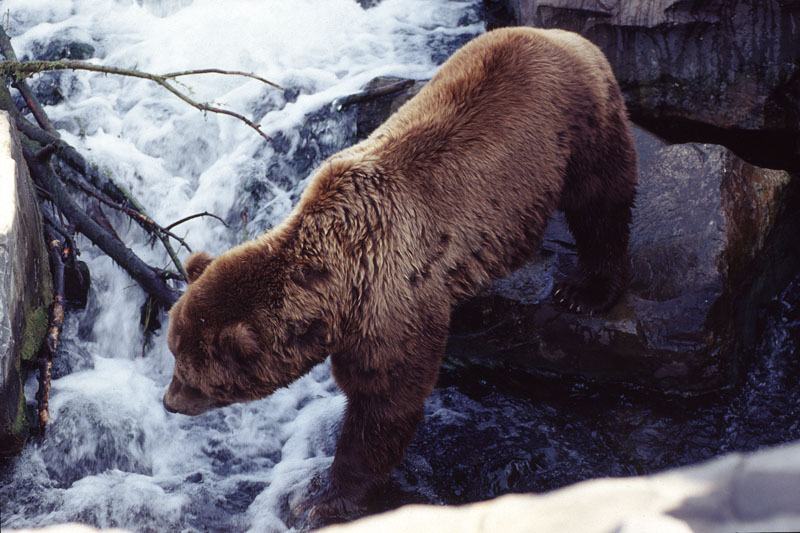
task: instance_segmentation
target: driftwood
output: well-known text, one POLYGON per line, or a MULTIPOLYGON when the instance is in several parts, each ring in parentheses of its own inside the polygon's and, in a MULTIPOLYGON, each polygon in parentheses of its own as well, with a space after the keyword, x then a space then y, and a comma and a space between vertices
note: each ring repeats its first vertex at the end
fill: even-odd
POLYGON ((215 216, 208 213, 195 214, 166 226, 156 223, 132 195, 93 165, 89 164, 75 148, 62 140, 26 82, 26 77, 47 70, 78 69, 143 78, 155 82, 201 111, 226 114, 240 119, 268 139, 259 127, 241 115, 222 109, 196 102, 176 89, 170 82, 184 76, 206 74, 218 74, 246 76, 275 87, 280 87, 266 79, 249 73, 216 69, 189 70, 158 75, 127 69, 107 67, 79 61, 18 61, 7 33, 0 27, 0 50, 7 60, 0 63, 0 71, 21 94, 36 123, 31 123, 15 105, 7 86, 0 84, 0 108, 9 112, 21 134, 26 160, 43 197, 57 206, 58 210, 78 232, 82 233, 127 271, 161 308, 168 309, 180 294, 167 283, 168 279, 186 280, 186 274, 171 241, 176 241, 180 247, 191 251, 185 240, 171 231, 178 224, 199 216, 215 216), (120 241, 98 206, 86 208, 87 201, 94 201, 123 213, 140 225, 156 241, 160 241, 171 259, 174 272, 148 266, 120 241))
POLYGON ((336 99, 332 104, 335 109, 340 110, 348 106, 367 101, 373 100, 379 97, 399 92, 409 87, 415 83, 413 79, 399 81, 375 88, 366 90, 336 99))
MULTIPOLYGON (((20 133, 25 157, 33 177, 40 189, 46 191, 48 199, 59 205, 59 209, 74 225, 93 230, 96 225, 100 230, 85 235, 130 273, 137 282, 150 276, 136 276, 132 273, 143 272, 143 262, 120 243, 110 244, 115 239, 95 223, 90 225, 93 221, 62 186, 49 161, 42 161, 46 155, 48 160, 53 156, 80 177, 72 183, 84 182, 78 187, 84 191, 84 196, 102 200, 106 205, 112 205, 124 212, 160 240, 165 236, 175 236, 172 232, 160 226, 130 205, 134 203, 131 196, 92 166, 71 146, 56 136, 30 123, 16 108, 6 86, 0 86, 0 109, 8 110, 20 133), (62 209, 63 204, 84 224, 79 224, 62 209), (128 251, 112 254, 107 249, 121 246, 128 251), (93 194, 87 195, 86 190, 91 190, 93 194), (101 246, 95 239, 105 243, 101 246)), ((175 290, 166 291, 158 284, 148 283, 142 286, 148 292, 157 287, 156 300, 167 309, 176 298, 163 296, 175 290)), ((175 253, 170 246, 167 250, 178 273, 177 279, 185 279, 185 273, 175 253)))
POLYGON ((58 342, 62 330, 65 313, 65 289, 64 276, 65 268, 64 263, 69 252, 65 252, 64 248, 52 226, 46 223, 45 230, 47 235, 49 256, 54 285, 54 296, 46 335, 40 349, 37 361, 39 369, 39 389, 36 395, 40 430, 43 435, 50 418, 49 407, 49 394, 52 365, 58 342))
POLYGON ((42 152, 36 153, 32 152, 30 146, 24 143, 23 152, 34 179, 48 192, 53 202, 73 225, 77 231, 83 234, 117 263, 124 268, 133 279, 165 309, 169 309, 179 297, 179 293, 167 284, 163 275, 145 263, 132 251, 92 219, 71 196, 66 190, 56 175, 49 161, 54 148, 45 148, 42 152))

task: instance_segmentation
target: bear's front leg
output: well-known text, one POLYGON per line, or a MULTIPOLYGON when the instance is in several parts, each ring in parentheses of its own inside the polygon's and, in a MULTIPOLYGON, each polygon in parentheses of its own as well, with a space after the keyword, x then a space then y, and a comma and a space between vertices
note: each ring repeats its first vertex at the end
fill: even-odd
POLYGON ((395 342, 382 344, 383 351, 351 352, 332 356, 332 368, 335 379, 347 397, 347 408, 333 463, 329 475, 329 484, 316 499, 312 513, 318 517, 351 517, 355 511, 363 510, 365 498, 371 490, 385 481, 390 471, 400 463, 423 415, 424 404, 435 386, 447 336, 448 316, 443 312, 439 321, 423 321, 426 331, 415 334, 408 333, 395 342))
POLYGON ((314 518, 351 518, 354 514, 364 510, 364 502, 370 490, 384 482, 389 473, 402 459, 406 449, 413 437, 416 428, 423 417, 424 398, 412 401, 413 406, 400 406, 390 398, 356 394, 348 396, 347 410, 339 439, 334 460, 329 473, 329 483, 316 498, 311 513, 314 518))

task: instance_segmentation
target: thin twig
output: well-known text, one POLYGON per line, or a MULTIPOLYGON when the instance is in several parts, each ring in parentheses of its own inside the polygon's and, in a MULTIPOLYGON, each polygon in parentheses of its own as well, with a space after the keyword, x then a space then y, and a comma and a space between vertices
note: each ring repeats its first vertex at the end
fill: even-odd
POLYGON ((214 73, 244 76, 259 80, 274 87, 281 87, 276 84, 252 74, 236 71, 227 71, 219 69, 207 69, 179 72, 161 75, 144 72, 139 70, 99 65, 83 61, 73 60, 45 61, 31 61, 23 62, 9 61, 0 62, 0 74, 16 76, 17 77, 39 73, 43 71, 62 70, 81 70, 119 75, 149 80, 159 85, 193 107, 201 111, 227 115, 238 119, 253 129, 266 140, 272 140, 269 136, 263 132, 259 126, 241 114, 204 103, 197 102, 168 82, 178 76, 195 74, 214 73))
POLYGON ((225 75, 233 75, 251 78, 276 88, 280 90, 284 90, 283 87, 262 77, 258 76, 254 74, 241 71, 233 71, 211 68, 213 69, 201 69, 182 71, 160 75, 164 78, 174 78, 182 76, 215 73, 225 75))
POLYGON ((172 237, 188 250, 191 252, 191 248, 186 244, 185 240, 169 231, 169 228, 165 228, 155 223, 135 197, 124 187, 109 177, 109 180, 116 190, 120 192, 123 196, 133 207, 140 215, 143 219, 133 218, 143 224, 146 219, 151 226, 157 229, 157 237, 161 242, 174 265, 184 281, 188 281, 188 275, 170 242, 168 237, 172 237))
MULTIPOLYGON (((77 247, 72 236, 63 225, 57 222, 49 211, 42 206, 40 211, 46 224, 54 231, 58 233, 64 239, 67 249, 69 252, 69 260, 73 262, 75 261, 78 254, 77 247)), ((51 196, 47 193, 51 203, 55 206, 51 196)), ((40 188, 38 184, 36 188, 40 188)))
POLYGON ((206 216, 211 217, 216 219, 220 222, 227 228, 230 226, 226 223, 223 219, 218 216, 208 212, 203 212, 201 213, 197 213, 183 218, 166 226, 166 230, 170 230, 176 226, 184 223, 195 218, 206 216))
POLYGON ((163 87, 185 102, 201 111, 227 115, 238 119, 253 129, 266 140, 270 141, 272 138, 262 131, 259 126, 242 115, 235 112, 195 101, 169 84, 166 80, 155 78, 152 81, 163 87))
POLYGON ((122 212, 139 222, 147 229, 157 233, 162 233, 176 240, 191 253, 191 249, 180 236, 176 235, 168 229, 161 226, 152 219, 139 211, 119 204, 74 179, 70 179, 69 182, 76 187, 89 196, 114 209, 122 212))

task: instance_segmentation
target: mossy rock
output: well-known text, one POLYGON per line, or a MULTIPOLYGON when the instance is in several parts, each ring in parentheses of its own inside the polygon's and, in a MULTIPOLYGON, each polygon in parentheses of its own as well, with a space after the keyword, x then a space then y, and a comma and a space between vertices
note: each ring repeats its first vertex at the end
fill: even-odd
POLYGON ((3 189, 14 193, 0 197, 0 289, 0 391, 0 455, 12 455, 20 452, 28 435, 26 408, 23 386, 28 370, 35 359, 48 327, 49 311, 53 297, 52 281, 47 250, 44 242, 41 217, 32 182, 23 157, 16 130, 7 113, 0 111, 0 178, 3 182, 3 189))

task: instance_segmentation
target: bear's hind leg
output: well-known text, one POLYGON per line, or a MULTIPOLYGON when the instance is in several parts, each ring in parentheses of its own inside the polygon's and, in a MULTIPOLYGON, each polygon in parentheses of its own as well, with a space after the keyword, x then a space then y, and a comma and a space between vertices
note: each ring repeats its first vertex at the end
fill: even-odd
POLYGON ((626 118, 621 96, 612 77, 609 77, 612 99, 607 102, 607 108, 617 110, 610 113, 605 129, 577 129, 581 136, 577 139, 567 166, 559 206, 564 213, 570 230, 575 239, 578 255, 578 264, 575 272, 554 287, 553 301, 575 312, 598 313, 606 311, 621 297, 626 287, 630 268, 628 250, 632 211, 638 178, 637 158, 631 130, 626 118))
POLYGON ((603 201, 591 203, 581 208, 563 208, 570 230, 575 238, 578 254, 577 270, 564 280, 556 284, 553 293, 553 301, 572 311, 592 314, 605 312, 620 298, 627 284, 629 269, 628 246, 631 216, 632 192, 630 200, 611 204, 603 201))

